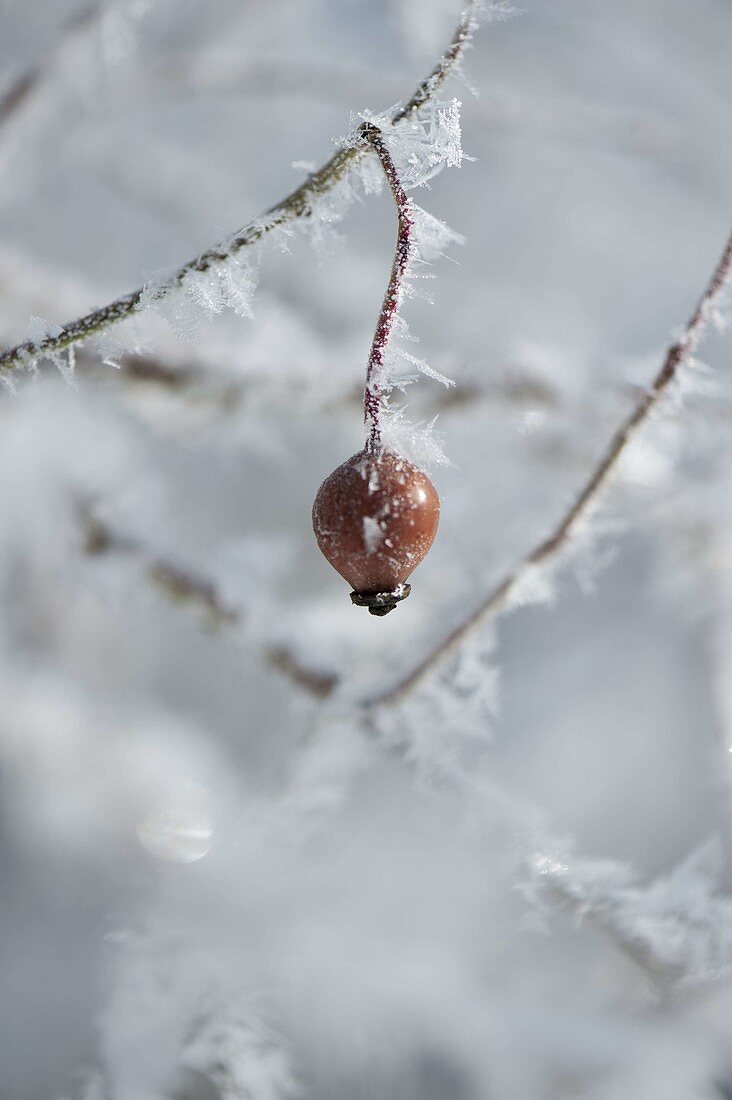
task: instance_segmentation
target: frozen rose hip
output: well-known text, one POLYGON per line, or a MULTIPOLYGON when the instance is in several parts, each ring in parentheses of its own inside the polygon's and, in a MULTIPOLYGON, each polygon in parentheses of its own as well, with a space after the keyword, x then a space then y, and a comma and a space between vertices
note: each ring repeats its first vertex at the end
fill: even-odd
POLYGON ((427 475, 405 459, 391 452, 381 450, 374 453, 363 451, 351 457, 326 478, 318 491, 313 508, 313 528, 320 549, 330 564, 352 585, 352 602, 368 607, 372 614, 385 615, 409 594, 408 578, 430 549, 438 527, 440 506, 438 494, 427 475))

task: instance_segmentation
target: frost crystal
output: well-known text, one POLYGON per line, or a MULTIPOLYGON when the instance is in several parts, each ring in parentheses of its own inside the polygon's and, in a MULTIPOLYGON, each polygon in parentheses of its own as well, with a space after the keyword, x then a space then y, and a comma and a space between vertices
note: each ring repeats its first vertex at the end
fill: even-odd
POLYGON ((371 554, 376 552, 384 538, 384 533, 380 521, 371 517, 365 516, 363 520, 364 536, 364 542, 368 553, 371 554))
POLYGON ((512 588, 509 599, 509 606, 518 608, 538 604, 551 603, 555 596, 555 587, 552 569, 544 564, 528 564, 522 567, 520 576, 512 588))
POLYGON ((192 269, 186 272, 180 282, 175 274, 166 274, 150 279, 146 284, 141 297, 137 313, 151 311, 162 317, 181 340, 195 342, 199 339, 201 321, 231 308, 239 317, 253 318, 253 301, 258 283, 259 270, 256 250, 250 248, 246 254, 230 255, 223 261, 204 271, 192 269), (198 311, 190 309, 192 304, 198 311))
POLYGON ((402 349, 399 353, 403 359, 415 366, 425 376, 439 382, 447 388, 451 388, 455 385, 454 381, 428 365, 425 361, 413 356, 402 349))
POLYGON ((430 261, 443 256, 446 248, 453 244, 465 244, 464 236, 450 228, 447 224, 415 204, 412 208, 415 218, 414 231, 418 258, 423 261, 430 261))
POLYGON ((716 979, 732 970, 732 900, 717 894, 721 864, 719 844, 713 840, 695 852, 671 874, 645 887, 636 885, 636 876, 626 867, 616 862, 579 859, 567 844, 554 842, 551 848, 537 851, 527 862, 527 873, 519 888, 533 904, 555 906, 595 925, 611 936, 656 982, 669 987, 676 984, 695 984, 716 979))
POLYGON ((217 1088, 220 1100, 287 1100, 301 1094, 292 1070, 289 1057, 280 1039, 244 1005, 215 1003, 204 1006, 201 1013, 202 1020, 182 1054, 181 1061, 182 1066, 201 1074, 217 1088))
POLYGON ((411 116, 394 127, 389 122, 395 108, 376 114, 370 111, 364 111, 352 117, 352 131, 342 140, 345 145, 356 145, 362 142, 361 127, 363 123, 375 126, 382 131, 397 167, 402 184, 407 188, 424 186, 445 167, 460 167, 466 157, 463 152, 460 119, 460 101, 454 98, 448 101, 432 100, 419 115, 411 116))
POLYGON ((386 446, 403 455, 417 466, 429 468, 439 465, 449 465, 449 459, 443 449, 441 434, 435 428, 436 418, 428 422, 411 423, 407 418, 404 410, 390 405, 387 398, 384 404, 384 413, 382 423, 382 434, 386 446))
POLYGON ((42 358, 49 358, 67 383, 73 386, 76 357, 74 346, 69 347, 66 352, 50 353, 39 349, 44 338, 58 336, 63 330, 62 326, 50 324, 41 318, 34 316, 30 320, 28 326, 28 340, 34 344, 38 350, 38 354, 27 356, 25 366, 34 374, 37 369, 38 360, 42 358))
POLYGON ((410 696, 378 717, 383 737, 404 747, 407 756, 424 779, 439 780, 447 776, 468 775, 475 764, 476 758, 492 739, 493 724, 498 708, 498 673, 492 662, 494 640, 491 634, 485 637, 473 636, 461 643, 452 657, 438 670, 430 674, 410 696))

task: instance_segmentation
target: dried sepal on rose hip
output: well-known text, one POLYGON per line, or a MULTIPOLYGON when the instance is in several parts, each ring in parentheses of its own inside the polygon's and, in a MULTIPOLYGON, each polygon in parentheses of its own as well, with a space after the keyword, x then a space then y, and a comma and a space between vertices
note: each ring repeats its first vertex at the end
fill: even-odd
POLYGON ((313 508, 313 527, 319 547, 332 566, 352 585, 351 602, 368 608, 372 615, 384 616, 411 592, 407 580, 431 547, 438 527, 440 504, 436 490, 426 474, 404 458, 382 446, 381 415, 384 356, 402 296, 402 286, 413 249, 414 209, 404 190, 380 130, 365 124, 361 131, 364 142, 370 144, 378 156, 398 210, 398 233, 392 269, 373 339, 367 369, 364 396, 365 448, 334 470, 320 486, 313 508))
POLYGON ((313 529, 320 549, 332 566, 352 587, 351 599, 356 604, 368 607, 372 615, 385 615, 410 593, 408 578, 430 549, 438 527, 440 507, 438 494, 426 474, 404 458, 385 450, 372 453, 365 450, 351 457, 326 478, 318 491, 313 508, 313 529))

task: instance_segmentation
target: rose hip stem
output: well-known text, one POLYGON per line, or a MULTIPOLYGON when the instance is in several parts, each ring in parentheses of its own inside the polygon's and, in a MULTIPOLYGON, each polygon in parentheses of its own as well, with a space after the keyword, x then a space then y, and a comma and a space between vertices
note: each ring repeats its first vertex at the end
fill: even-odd
POLYGON ((365 450, 374 455, 381 450, 381 404, 383 388, 384 358, 386 349, 402 297, 402 286, 413 250, 414 208, 401 183, 393 160, 386 145, 382 132, 376 126, 366 125, 363 129, 364 139, 371 144, 379 159, 397 208, 398 228, 395 253, 389 280, 376 327, 368 362, 364 395, 365 450))

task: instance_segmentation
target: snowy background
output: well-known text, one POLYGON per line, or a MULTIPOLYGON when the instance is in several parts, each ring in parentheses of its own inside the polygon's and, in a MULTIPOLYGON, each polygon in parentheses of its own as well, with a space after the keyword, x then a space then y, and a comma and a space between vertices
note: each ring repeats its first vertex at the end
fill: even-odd
MULTIPOLYGON (((713 334, 702 349, 697 388, 656 418, 627 457, 591 533, 520 608, 479 630, 427 683, 364 730, 357 703, 398 680, 555 526, 690 313, 722 250, 731 212, 730 0, 530 0, 515 18, 488 20, 442 101, 462 100, 463 160, 412 193, 419 204, 465 238, 434 264, 430 296, 404 308, 420 357, 457 382, 450 391, 428 377, 407 388, 399 445, 428 465, 442 498, 441 530, 407 601, 385 620, 350 606, 347 587, 318 554, 309 521, 320 480, 361 445, 360 387, 394 246, 395 214, 386 191, 368 195, 369 174, 290 232, 272 234, 237 273, 236 310, 206 315, 188 296, 80 350, 72 384, 66 360, 21 373, 0 396, 0 1093, 4 1100, 570 1100, 711 1100, 732 1096, 732 859, 732 390, 729 335, 713 334)), ((5 102, 0 108, 0 338, 3 346, 34 337, 170 270, 265 210, 327 158, 362 110, 381 111, 409 96, 448 42, 459 12, 450 0, 115 0, 90 8, 63 0, 0 3, 0 103, 5 102)), ((428 141, 411 167, 423 177, 428 141)))

